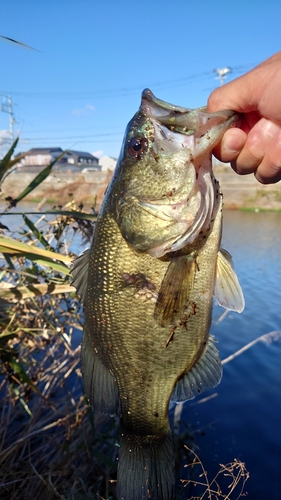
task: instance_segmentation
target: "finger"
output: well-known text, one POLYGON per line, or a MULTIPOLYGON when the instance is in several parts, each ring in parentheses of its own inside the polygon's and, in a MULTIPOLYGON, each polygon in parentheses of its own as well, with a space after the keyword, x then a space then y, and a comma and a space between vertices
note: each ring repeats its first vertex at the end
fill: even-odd
POLYGON ((281 180, 281 129, 279 132, 272 140, 266 151, 263 159, 261 163, 258 167, 255 173, 257 180, 263 184, 275 183, 281 180))
POLYGON ((255 172, 255 171, 263 161, 265 154, 272 141, 280 132, 280 126, 264 118, 262 118, 250 131, 244 146, 240 153, 235 160, 232 161, 232 166, 237 173, 243 175, 255 172))
POLYGON ((220 160, 224 162, 230 162, 236 159, 245 145, 247 138, 247 134, 239 128, 233 128, 226 131, 219 145, 215 148, 213 152, 216 157, 220 160))
POLYGON ((214 112, 219 110, 230 109, 238 112, 245 113, 257 110, 259 101, 263 91, 263 85, 257 86, 257 78, 255 73, 257 70, 255 69, 216 89, 210 94, 207 104, 207 112, 214 112))

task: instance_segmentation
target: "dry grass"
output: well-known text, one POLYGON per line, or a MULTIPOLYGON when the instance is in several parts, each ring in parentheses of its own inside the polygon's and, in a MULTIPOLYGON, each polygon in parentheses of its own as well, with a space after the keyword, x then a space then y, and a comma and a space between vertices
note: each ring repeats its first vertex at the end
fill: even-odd
POLYGON ((245 484, 249 477, 249 473, 247 471, 244 463, 236 459, 232 462, 225 465, 220 464, 220 468, 214 478, 210 480, 207 471, 195 451, 185 447, 192 458, 191 462, 187 466, 190 470, 190 479, 181 481, 185 488, 189 489, 192 493, 188 497, 189 500, 201 500, 205 499, 212 500, 235 500, 248 495, 245 492, 245 484), (194 494, 198 491, 198 495, 194 494))
POLYGON ((74 327, 82 328, 76 323, 72 299, 73 321, 68 321, 68 330, 57 334, 49 327, 42 328, 43 322, 52 321, 56 324, 56 315, 61 314, 62 308, 67 318, 66 299, 62 297, 54 299, 45 297, 44 312, 40 315, 40 306, 34 315, 35 301, 20 303, 13 307, 13 321, 9 323, 11 331, 17 322, 18 335, 9 340, 9 348, 18 352, 17 360, 24 369, 25 375, 32 384, 21 381, 22 373, 11 369, 10 363, 3 362, 0 388, 1 404, 0 443, 0 499, 25 499, 26 500, 37 498, 44 500, 55 498, 69 499, 96 498, 97 492, 105 492, 109 497, 111 485, 110 479, 114 478, 116 468, 115 457, 117 449, 115 445, 116 422, 112 419, 94 416, 84 397, 80 367, 80 346, 72 348, 72 332, 74 327), (40 333, 35 335, 31 328, 24 333, 19 315, 24 318, 28 312, 33 326, 36 318, 36 331, 41 327, 40 333), (48 306, 52 313, 46 317, 48 306))

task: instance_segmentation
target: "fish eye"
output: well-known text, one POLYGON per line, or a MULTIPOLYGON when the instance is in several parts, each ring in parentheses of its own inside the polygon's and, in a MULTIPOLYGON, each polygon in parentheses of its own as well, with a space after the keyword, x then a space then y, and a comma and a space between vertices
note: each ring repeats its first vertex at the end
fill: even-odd
POLYGON ((139 138, 135 137, 130 140, 128 144, 128 151, 131 156, 137 158, 142 154, 144 153, 147 147, 147 141, 143 138, 139 138))

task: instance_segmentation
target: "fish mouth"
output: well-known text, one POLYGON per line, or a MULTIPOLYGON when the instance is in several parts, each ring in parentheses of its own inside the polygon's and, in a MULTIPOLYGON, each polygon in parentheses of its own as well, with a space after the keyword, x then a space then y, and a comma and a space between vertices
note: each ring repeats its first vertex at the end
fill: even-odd
POLYGON ((195 134, 202 126, 207 125, 208 128, 228 122, 228 126, 233 121, 239 119, 239 114, 231 110, 224 110, 212 113, 207 113, 207 107, 205 106, 193 109, 175 105, 166 102, 156 97, 150 89, 144 89, 141 98, 141 109, 149 118, 157 120, 162 124, 168 127, 172 127, 179 132, 188 135, 195 134))
POLYGON ((154 95, 150 89, 145 89, 142 93, 140 111, 154 124, 156 145, 159 150, 168 154, 179 146, 189 149, 195 154, 206 153, 214 148, 220 140, 224 132, 229 128, 239 124, 239 114, 230 110, 225 110, 212 113, 207 113, 206 106, 193 109, 174 105, 159 99, 154 95))

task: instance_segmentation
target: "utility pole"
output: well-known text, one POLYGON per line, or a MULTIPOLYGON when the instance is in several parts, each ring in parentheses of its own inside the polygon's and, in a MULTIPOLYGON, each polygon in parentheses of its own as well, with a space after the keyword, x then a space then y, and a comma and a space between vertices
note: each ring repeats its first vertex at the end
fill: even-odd
POLYGON ((2 103, 0 103, 0 111, 5 112, 9 114, 9 130, 11 143, 13 143, 14 139, 14 131, 13 126, 16 121, 13 114, 13 106, 12 97, 1 92, 0 91, 0 96, 2 96, 2 103))
POLYGON ((217 68, 213 71, 217 74, 217 77, 216 78, 220 80, 220 86, 222 86, 227 75, 228 74, 232 72, 232 69, 229 67, 226 67, 222 68, 217 68))

